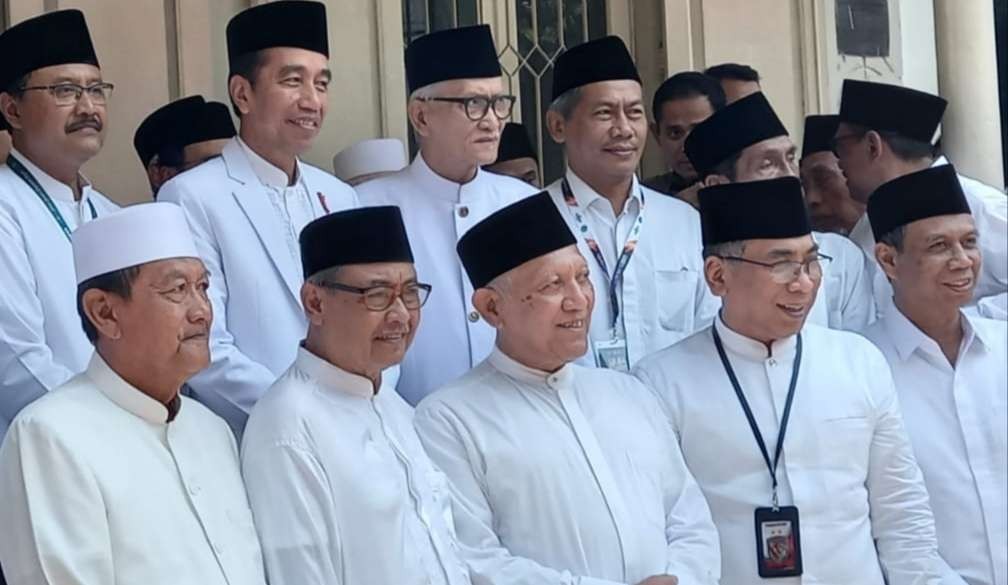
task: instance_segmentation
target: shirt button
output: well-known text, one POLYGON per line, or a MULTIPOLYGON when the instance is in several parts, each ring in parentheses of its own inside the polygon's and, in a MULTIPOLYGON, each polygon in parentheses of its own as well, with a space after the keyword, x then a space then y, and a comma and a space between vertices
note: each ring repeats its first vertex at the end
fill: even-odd
POLYGON ((467 206, 462 206, 458 208, 458 213, 459 217, 464 218, 466 218, 469 214, 469 210, 467 206))
POLYGON ((770 358, 768 361, 769 365, 771 366, 775 366, 777 362, 776 361, 774 358, 770 358))
POLYGON ((474 310, 469 313, 468 318, 469 321, 474 323, 478 321, 480 317, 478 312, 474 310))

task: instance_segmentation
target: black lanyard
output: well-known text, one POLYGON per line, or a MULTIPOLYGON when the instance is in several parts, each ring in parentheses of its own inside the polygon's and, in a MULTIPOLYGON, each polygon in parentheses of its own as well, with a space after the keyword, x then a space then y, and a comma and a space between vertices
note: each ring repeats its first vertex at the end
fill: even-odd
POLYGON ((752 431, 771 476, 772 484, 772 503, 775 511, 779 508, 777 495, 778 481, 776 475, 776 471, 782 451, 800 367, 802 352, 802 338, 800 332, 797 337, 796 352, 788 392, 781 420, 774 458, 771 462, 766 446, 760 431, 734 371, 726 354, 715 324, 711 329, 714 341, 719 357, 732 385, 752 431))
MULTIPOLYGON (((71 241, 71 231, 67 223, 51 198, 30 171, 12 155, 8 155, 6 162, 9 168, 23 180, 35 193, 42 202, 63 232, 67 239, 71 241)), ((97 212, 92 202, 87 198, 87 203, 89 207, 92 220, 97 218, 97 212)))

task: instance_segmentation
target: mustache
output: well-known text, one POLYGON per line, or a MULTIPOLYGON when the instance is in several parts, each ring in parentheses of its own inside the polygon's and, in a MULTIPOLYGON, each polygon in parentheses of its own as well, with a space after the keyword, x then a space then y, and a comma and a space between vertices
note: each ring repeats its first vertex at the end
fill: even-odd
POLYGON ((96 116, 90 116, 76 120, 67 125, 65 130, 67 134, 75 132, 84 128, 92 128, 99 132, 104 128, 100 118, 96 116))

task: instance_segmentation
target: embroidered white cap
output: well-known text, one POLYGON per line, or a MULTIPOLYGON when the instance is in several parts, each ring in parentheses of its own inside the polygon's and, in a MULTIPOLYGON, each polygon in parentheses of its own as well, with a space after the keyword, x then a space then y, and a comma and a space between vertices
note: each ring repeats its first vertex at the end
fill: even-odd
POLYGON ((342 150, 333 157, 333 165, 334 173, 340 180, 347 181, 365 175, 381 172, 392 172, 400 170, 408 164, 405 147, 400 140, 392 138, 362 140, 342 150))
POLYGON ((74 262, 78 284, 100 275, 158 260, 188 257, 199 258, 196 246, 181 207, 165 201, 132 205, 83 224, 72 233, 72 242, 74 262))

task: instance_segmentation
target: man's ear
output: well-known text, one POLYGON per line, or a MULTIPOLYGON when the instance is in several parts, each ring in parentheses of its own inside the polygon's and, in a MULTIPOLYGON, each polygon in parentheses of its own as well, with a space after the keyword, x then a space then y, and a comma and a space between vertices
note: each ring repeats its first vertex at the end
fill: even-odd
POLYGON ((724 296, 727 289, 727 280, 724 260, 715 256, 710 256, 704 260, 704 276, 708 286, 714 295, 720 297, 724 296))
POLYGON ((884 148, 884 142, 880 134, 874 130, 870 130, 865 134, 865 139, 868 145, 868 151, 870 160, 876 160, 882 155, 884 148))
POLYGON ((81 301, 84 314, 101 336, 110 339, 119 339, 122 334, 116 310, 118 303, 121 299, 111 293, 94 288, 84 291, 81 301))
POLYGON ((319 326, 323 325, 323 316, 325 305, 325 299, 319 287, 307 281, 301 287, 300 295, 305 314, 308 320, 312 325, 319 326))
POLYGON ((558 144, 563 144, 565 141, 565 132, 566 122, 561 114, 553 110, 547 110, 547 129, 554 142, 558 144))
POLYGON ((0 93, 0 113, 7 121, 11 128, 16 129, 21 129, 20 115, 17 102, 7 91, 0 93))
POLYGON ((422 137, 427 137, 430 133, 430 125, 427 114, 426 104, 418 99, 410 99, 407 105, 407 111, 409 122, 417 136, 422 137))
POLYGON ((704 178, 702 182, 704 187, 711 187, 711 186, 728 184, 731 182, 726 176, 718 174, 709 174, 704 178))
POLYGON ((229 94, 236 108, 244 115, 248 114, 251 108, 250 104, 251 100, 252 87, 249 80, 240 75, 232 75, 229 79, 228 84, 229 94))
POLYGON ((876 260, 890 282, 895 280, 898 251, 894 247, 884 243, 880 242, 875 244, 874 249, 876 260))
POLYGON ((484 320, 492 327, 499 330, 503 325, 503 319, 500 310, 502 297, 498 292, 493 289, 484 287, 475 290, 472 298, 474 306, 484 320))

